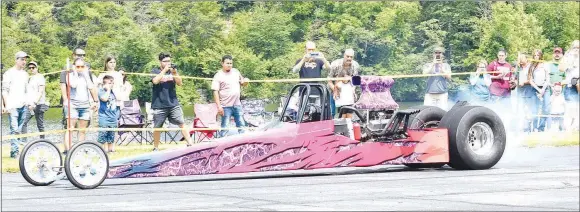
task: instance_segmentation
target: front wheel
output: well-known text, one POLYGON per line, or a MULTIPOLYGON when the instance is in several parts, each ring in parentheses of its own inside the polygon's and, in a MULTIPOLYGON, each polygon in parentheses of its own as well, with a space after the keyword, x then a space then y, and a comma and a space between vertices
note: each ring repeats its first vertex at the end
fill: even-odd
POLYGON ((109 159, 103 148, 98 143, 92 142, 83 142, 76 145, 70 150, 69 155, 66 159, 65 164, 65 169, 66 175, 70 182, 78 188, 83 189, 92 189, 98 187, 106 179, 109 169, 109 159))
POLYGON ((22 175, 26 181, 35 186, 46 186, 51 184, 55 181, 57 176, 60 172, 60 168, 62 167, 62 158, 59 149, 50 141, 42 139, 43 140, 37 140, 29 143, 24 147, 19 159, 19 167, 22 175))
POLYGON ((504 126, 499 116, 494 112, 488 108, 480 106, 463 106, 450 111, 445 115, 441 121, 439 126, 448 129, 449 137, 449 152, 450 160, 449 165, 456 169, 469 169, 473 170, 488 169, 497 164, 503 155, 506 143, 506 135, 504 126))

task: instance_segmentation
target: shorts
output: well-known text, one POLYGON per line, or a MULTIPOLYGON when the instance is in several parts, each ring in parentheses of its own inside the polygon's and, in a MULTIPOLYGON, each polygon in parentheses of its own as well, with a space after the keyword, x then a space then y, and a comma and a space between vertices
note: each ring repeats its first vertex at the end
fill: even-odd
POLYGON ((180 126, 184 124, 183 113, 182 109, 180 105, 176 105, 178 106, 167 108, 153 109, 153 116, 154 128, 161 128, 163 125, 166 119, 168 119, 171 124, 180 126))
MULTIPOLYGON (((340 111, 343 107, 347 106, 345 107, 351 107, 354 105, 341 105, 343 106, 338 106, 336 112, 337 114, 341 112, 340 111)), ((350 113, 352 113, 351 111, 350 113)))
POLYGON ((71 108, 70 111, 70 115, 66 105, 63 108, 63 113, 64 113, 66 118, 73 119, 84 120, 89 121, 91 116, 91 113, 89 108, 71 108))
MULTIPOLYGON (((98 134, 98 142, 102 144, 108 143, 109 144, 113 144, 114 142, 115 135, 115 131, 99 131, 98 134)), ((117 128, 117 126, 113 125, 110 125, 106 126, 98 126, 101 128, 117 128)))

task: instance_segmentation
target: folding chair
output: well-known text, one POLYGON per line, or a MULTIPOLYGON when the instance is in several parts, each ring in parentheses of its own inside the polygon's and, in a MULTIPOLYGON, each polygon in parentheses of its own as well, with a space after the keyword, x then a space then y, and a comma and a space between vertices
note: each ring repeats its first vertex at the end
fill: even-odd
MULTIPOLYGON (((217 115, 218 111, 215 102, 210 104, 195 104, 194 107, 195 118, 192 124, 193 128, 218 128, 219 126, 217 123, 217 115)), ((212 129, 206 130, 194 129, 189 132, 195 143, 201 142, 205 140, 210 140, 217 135, 218 130, 212 129)))
MULTIPOLYGON (((122 102, 124 107, 121 110, 121 114, 119 120, 119 128, 142 128, 145 126, 144 115, 141 114, 141 109, 138 100, 134 99, 135 100, 126 101, 122 102)), ((147 143, 147 139, 143 135, 143 131, 119 131, 119 139, 117 143, 119 145, 124 144, 125 140, 130 139, 125 145, 130 144, 134 139, 141 144, 145 140, 147 143), (125 136, 123 139, 123 134, 125 136)))
MULTIPOLYGON (((173 143, 178 144, 178 141, 183 141, 184 139, 182 135, 181 131, 165 131, 163 135, 164 135, 164 139, 161 139, 165 142, 163 143, 169 143, 169 144, 173 143)), ((172 124, 168 121, 167 120, 164 124, 164 126, 168 126, 165 128, 179 128, 179 126, 177 125, 172 124)))

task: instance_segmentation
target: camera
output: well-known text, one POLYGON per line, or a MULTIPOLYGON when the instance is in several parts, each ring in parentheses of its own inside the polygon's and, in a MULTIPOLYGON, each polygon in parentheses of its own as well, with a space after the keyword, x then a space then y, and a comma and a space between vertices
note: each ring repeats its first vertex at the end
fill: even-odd
POLYGON ((318 52, 311 52, 310 55, 310 57, 317 57, 321 54, 318 52))
POLYGON ((172 63, 171 65, 170 63, 170 68, 173 69, 177 69, 177 65, 172 63))

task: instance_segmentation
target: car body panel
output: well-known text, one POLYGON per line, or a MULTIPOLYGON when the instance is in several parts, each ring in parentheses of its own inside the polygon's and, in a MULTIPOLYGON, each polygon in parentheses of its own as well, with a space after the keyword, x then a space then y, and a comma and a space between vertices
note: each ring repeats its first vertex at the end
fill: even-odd
POLYGON ((340 135, 334 135, 334 120, 322 121, 296 124, 284 122, 273 123, 267 128, 262 128, 252 132, 219 139, 182 148, 150 153, 130 158, 112 161, 109 168, 108 178, 129 178, 179 176, 234 173, 327 168, 338 167, 364 167, 389 164, 422 163, 445 163, 449 161, 447 129, 439 129, 407 130, 409 137, 403 140, 362 142, 340 135))

